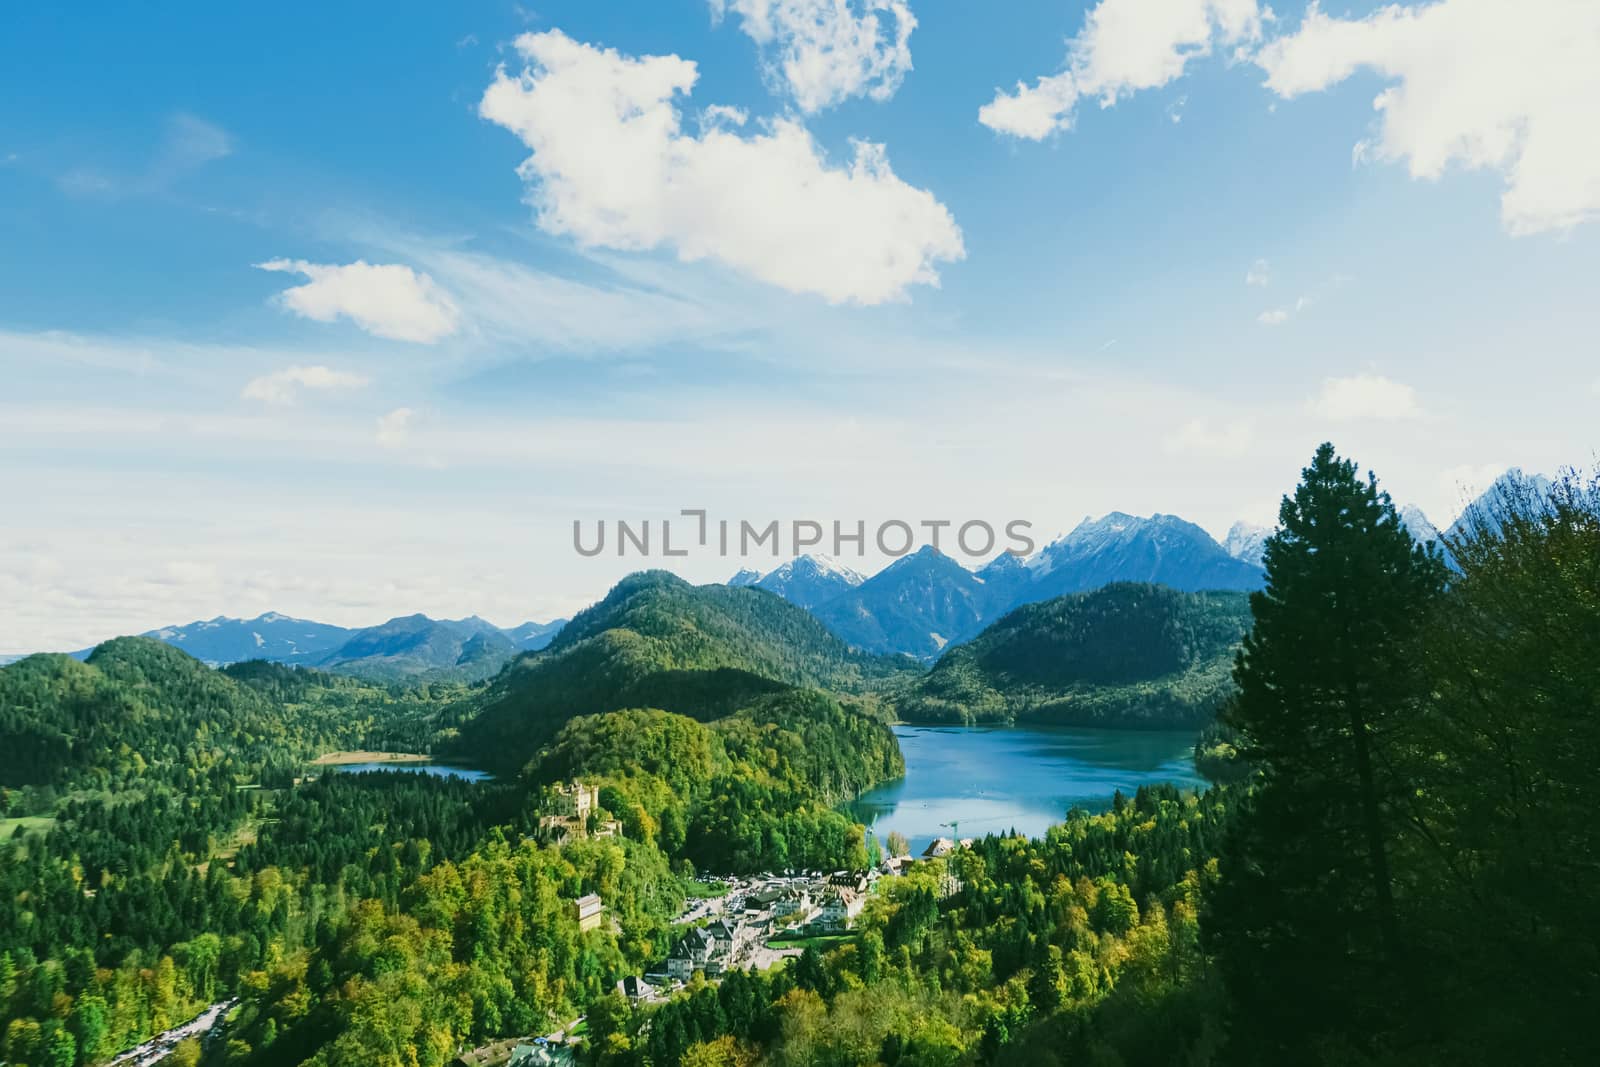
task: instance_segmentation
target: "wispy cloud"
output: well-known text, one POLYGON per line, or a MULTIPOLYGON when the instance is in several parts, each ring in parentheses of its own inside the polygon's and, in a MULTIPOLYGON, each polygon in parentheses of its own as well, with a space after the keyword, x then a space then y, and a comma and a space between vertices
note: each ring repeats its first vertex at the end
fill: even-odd
POLYGON ((1363 374, 1350 377, 1326 379, 1312 406, 1316 413, 1335 421, 1380 420, 1399 420, 1419 417, 1422 413, 1413 387, 1376 374, 1363 374))
POLYGON ((324 366, 302 366, 297 365, 249 380, 241 394, 242 398, 257 400, 270 405, 285 405, 293 403, 301 389, 322 390, 359 388, 369 384, 369 378, 358 374, 334 370, 324 366))
POLYGON ((1257 321, 1264 325, 1274 326, 1283 324, 1309 307, 1315 302, 1313 297, 1306 295, 1301 295, 1289 306, 1265 310, 1257 316, 1257 321))
POLYGON ((91 165, 72 168, 58 177, 57 185, 67 194, 115 199, 163 192, 189 173, 232 154, 235 147, 234 138, 221 126, 192 114, 178 113, 168 117, 161 140, 154 153, 142 169, 126 173, 91 165))
POLYGON ((406 407, 400 407, 378 418, 375 438, 378 444, 386 448, 397 448, 405 444, 409 437, 414 411, 406 407))
POLYGON ((1231 458, 1245 455, 1250 449, 1254 440, 1254 426, 1247 420, 1224 422, 1201 417, 1190 420, 1165 439, 1166 451, 1175 454, 1197 454, 1231 458))

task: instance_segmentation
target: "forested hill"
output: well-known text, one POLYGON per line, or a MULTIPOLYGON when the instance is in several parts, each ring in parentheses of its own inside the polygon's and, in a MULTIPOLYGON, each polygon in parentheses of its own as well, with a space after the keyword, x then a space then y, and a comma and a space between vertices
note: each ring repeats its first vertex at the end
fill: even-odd
POLYGON ((293 775, 301 761, 322 751, 363 742, 378 725, 438 699, 438 693, 404 697, 365 682, 258 662, 216 671, 181 650, 153 638, 127 637, 105 642, 83 662, 65 655, 37 654, 0 669, 0 786, 62 786, 89 779, 104 787, 219 770, 243 783, 293 775))
POLYGON ((896 659, 859 654, 801 608, 767 591, 714 584, 695 586, 667 571, 642 571, 624 578, 599 602, 577 614, 549 645, 549 652, 558 653, 607 630, 629 630, 662 642, 663 651, 685 666, 732 666, 786 683, 851 691, 908 669, 896 659))
POLYGON ((907 661, 854 652, 804 610, 762 590, 714 585, 694 586, 666 572, 651 571, 625 577, 601 602, 575 616, 547 650, 522 656, 497 677, 484 697, 482 714, 463 727, 455 750, 485 765, 503 769, 519 768, 572 717, 647 706, 710 721, 731 714, 762 696, 794 687, 811 687, 843 693, 866 693, 917 671, 907 661))
POLYGON ((895 737, 885 722, 852 711, 817 691, 791 690, 758 699, 749 707, 708 725, 683 716, 652 710, 627 710, 577 718, 566 724, 530 767, 529 780, 547 782, 577 776, 602 783, 601 804, 621 820, 628 840, 651 840, 673 857, 686 856, 702 869, 733 871, 828 865, 847 855, 862 861, 863 828, 831 807, 883 781, 904 775, 904 762, 895 737))
POLYGON ((1116 583, 1091 592, 1065 596, 1014 610, 965 645, 953 649, 897 703, 900 717, 914 721, 1027 721, 1066 724, 1150 727, 1198 725, 1210 720, 1228 691, 1233 652, 1250 626, 1248 595, 1240 591, 1185 593, 1149 583, 1116 583))

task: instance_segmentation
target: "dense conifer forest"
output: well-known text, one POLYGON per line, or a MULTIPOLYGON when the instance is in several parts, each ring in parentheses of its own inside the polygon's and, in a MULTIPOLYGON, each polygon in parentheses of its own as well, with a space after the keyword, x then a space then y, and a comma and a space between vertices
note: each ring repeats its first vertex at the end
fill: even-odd
POLYGON ((1115 583, 1092 592, 1066 596, 1018 608, 983 631, 971 642, 953 648, 894 705, 902 718, 922 722, 1030 722, 1055 724, 1164 727, 1203 725, 1212 721, 1232 688, 1230 669, 1234 652, 1250 624, 1248 597, 1240 592, 1185 593, 1149 584, 1115 583))

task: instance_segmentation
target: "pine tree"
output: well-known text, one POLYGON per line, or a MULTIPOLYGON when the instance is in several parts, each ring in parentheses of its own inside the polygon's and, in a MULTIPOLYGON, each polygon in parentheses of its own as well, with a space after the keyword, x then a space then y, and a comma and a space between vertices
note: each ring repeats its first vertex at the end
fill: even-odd
POLYGON ((1239 693, 1229 715, 1246 759, 1257 769, 1253 790, 1237 820, 1208 924, 1235 1006, 1235 1055, 1244 1062, 1331 1062, 1350 1053, 1320 1044, 1318 1033, 1373 1034, 1403 988, 1406 956, 1391 872, 1392 843, 1400 830, 1405 782, 1402 738, 1424 688, 1416 654, 1421 628, 1444 586, 1445 569, 1436 554, 1415 544, 1373 476, 1364 479, 1326 443, 1317 451, 1294 494, 1282 501, 1278 530, 1265 546, 1266 588, 1252 596, 1253 631, 1244 642, 1234 669, 1239 693))

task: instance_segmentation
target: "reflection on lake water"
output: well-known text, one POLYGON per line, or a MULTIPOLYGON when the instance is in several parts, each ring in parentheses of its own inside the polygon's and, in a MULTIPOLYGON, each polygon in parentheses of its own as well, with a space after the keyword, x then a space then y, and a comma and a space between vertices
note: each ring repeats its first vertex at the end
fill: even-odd
POLYGON ((872 789, 843 808, 885 838, 892 829, 907 836, 916 855, 935 837, 976 837, 1013 830, 1037 837, 1075 805, 1093 809, 1108 807, 1116 790, 1131 795, 1142 785, 1169 781, 1181 788, 1206 786, 1193 765, 1194 731, 1111 730, 1064 727, 941 727, 902 725, 894 728, 906 761, 906 777, 872 789), (959 834, 944 824, 958 823, 959 834))
POLYGON ((491 780, 492 775, 483 770, 440 763, 425 762, 383 761, 339 765, 329 769, 342 773, 383 772, 419 772, 438 777, 455 777, 471 782, 491 780))

